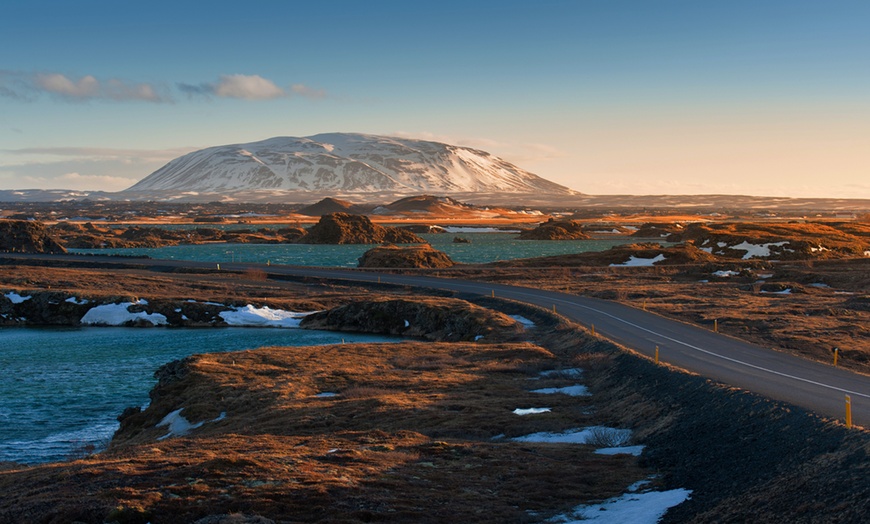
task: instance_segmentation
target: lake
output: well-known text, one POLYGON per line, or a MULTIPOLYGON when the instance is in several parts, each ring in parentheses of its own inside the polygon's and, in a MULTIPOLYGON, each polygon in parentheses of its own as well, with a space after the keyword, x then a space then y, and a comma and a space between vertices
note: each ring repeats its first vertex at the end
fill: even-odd
POLYGON ((82 327, 78 328, 0 328, 0 461, 34 463, 66 459, 77 450, 89 445, 103 446, 119 426, 116 418, 128 406, 145 406, 149 401, 148 393, 155 384, 153 373, 163 364, 196 353, 227 352, 270 346, 322 345, 349 342, 394 341, 399 339, 372 335, 277 328, 203 328, 199 329, 82 327))
MULTIPOLYGON (((375 246, 371 245, 275 244, 218 244, 185 245, 156 248, 103 249, 71 249, 70 252, 79 253, 108 254, 146 256, 157 259, 188 260, 211 262, 239 262, 332 267, 356 267, 359 256, 375 246)), ((603 251, 617 245, 632 243, 638 240, 627 237, 617 237, 601 239, 562 241, 519 240, 517 233, 465 232, 420 235, 435 248, 446 253, 455 262, 473 264, 486 263, 500 260, 603 251), (455 235, 467 239, 470 243, 452 243, 455 235)))

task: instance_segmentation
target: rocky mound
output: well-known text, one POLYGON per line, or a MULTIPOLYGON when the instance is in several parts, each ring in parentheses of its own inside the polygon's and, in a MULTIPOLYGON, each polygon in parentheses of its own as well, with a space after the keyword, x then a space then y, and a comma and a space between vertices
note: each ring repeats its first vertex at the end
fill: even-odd
POLYGON ((500 267, 571 267, 594 266, 637 267, 667 265, 678 265, 702 262, 712 262, 721 261, 721 258, 701 250, 691 244, 664 247, 656 243, 640 243, 617 246, 602 252, 592 252, 494 262, 490 265, 500 267))
POLYGON ((345 212, 351 212, 355 206, 352 202, 336 199, 331 197, 327 197, 314 204, 304 207, 298 211, 299 214, 309 216, 321 216, 334 213, 345 212))
POLYGON ((298 243, 313 244, 343 244, 414 243, 426 243, 424 239, 409 231, 393 227, 385 227, 372 223, 368 217, 343 213, 334 213, 322 216, 319 222, 310 228, 305 236, 300 239, 298 243))
POLYGON ((384 299, 355 302, 306 316, 299 327, 311 329, 372 333, 410 337, 420 337, 437 341, 498 341, 510 339, 522 333, 523 328, 517 321, 501 313, 480 307, 459 299, 437 298, 425 298, 416 300, 402 299, 384 299))
POLYGON ((669 241, 692 242, 704 250, 714 254, 742 259, 763 258, 783 260, 796 260, 870 256, 870 225, 857 223, 790 223, 786 224, 756 223, 718 223, 714 224, 691 224, 681 232, 668 237, 669 241))
POLYGON ((685 228, 681 224, 673 223, 644 223, 637 230, 633 232, 631 236, 639 238, 665 238, 675 234, 681 234, 685 228))
POLYGON ((583 232, 583 227, 580 222, 572 220, 561 220, 557 221, 551 218, 546 222, 541 224, 533 230, 524 231, 520 233, 519 238, 525 240, 567 240, 590 239, 589 235, 583 232))
POLYGON ((268 244, 293 243, 305 235, 305 230, 298 228, 283 228, 279 229, 261 228, 257 230, 245 229, 223 230, 214 228, 204 227, 188 230, 135 226, 113 229, 105 227, 97 227, 90 223, 82 224, 60 223, 49 228, 49 231, 58 236, 62 244, 70 248, 98 249, 103 248, 151 248, 187 244, 198 244, 215 242, 268 244))
POLYGON ((392 245, 387 245, 374 248, 364 253, 359 259, 358 267, 365 268, 444 268, 451 267, 456 264, 444 253, 431 247, 427 244, 416 246, 400 247, 392 245))
POLYGON ((67 250, 50 234, 45 225, 39 222, 12 220, 0 220, 0 250, 5 251, 36 253, 63 253, 67 250))
POLYGON ((429 195, 416 195, 398 200, 381 208, 382 212, 401 213, 423 213, 443 215, 446 214, 453 214, 470 210, 473 207, 458 201, 450 197, 441 197, 429 195))

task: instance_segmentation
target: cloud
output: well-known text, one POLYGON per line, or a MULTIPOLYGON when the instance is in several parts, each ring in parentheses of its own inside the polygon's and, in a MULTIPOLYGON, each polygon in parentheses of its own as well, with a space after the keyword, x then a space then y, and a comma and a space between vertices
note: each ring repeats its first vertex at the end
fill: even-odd
MULTIPOLYGON (((168 88, 151 83, 131 82, 116 78, 102 80, 92 75, 84 75, 77 78, 56 72, 30 73, 18 71, 0 70, 0 96, 26 102, 33 102, 41 95, 49 95, 59 100, 74 102, 101 101, 142 101, 156 103, 173 103, 174 99, 168 88)), ((327 92, 301 83, 294 84, 284 88, 259 75, 232 74, 222 75, 214 82, 189 83, 175 82, 175 89, 188 98, 201 97, 210 98, 214 97, 260 101, 297 96, 312 99, 327 98, 327 92)))
POLYGON ((32 101, 41 94, 48 94, 63 100, 74 101, 106 100, 113 101, 143 101, 157 103, 172 102, 171 97, 155 85, 147 83, 132 83, 116 78, 100 80, 91 75, 85 75, 75 79, 60 73, 28 73, 9 71, 2 71, 0 75, 0 96, 26 101, 32 101))
POLYGON ((324 90, 312 88, 303 84, 293 84, 291 87, 291 91, 295 94, 303 97, 317 99, 321 99, 326 97, 326 93, 324 90))
POLYGON ((288 93, 270 81, 258 75, 245 75, 237 74, 235 75, 225 75, 221 76, 220 80, 214 87, 214 92, 216 96, 252 100, 264 100, 285 97, 288 93))

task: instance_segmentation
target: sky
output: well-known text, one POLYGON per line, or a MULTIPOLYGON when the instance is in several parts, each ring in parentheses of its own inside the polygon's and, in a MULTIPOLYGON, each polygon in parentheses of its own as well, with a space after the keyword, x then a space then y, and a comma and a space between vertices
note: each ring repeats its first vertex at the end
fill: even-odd
POLYGON ((434 140, 486 150, 538 175, 587 194, 736 194, 770 196, 870 198, 870 2, 785 0, 719 2, 698 0, 391 1, 152 1, 147 2, 4 0, 0 8, 0 189, 54 188, 117 191, 135 183, 177 156, 202 147, 255 141, 276 136, 306 136, 329 132, 357 132, 434 140))

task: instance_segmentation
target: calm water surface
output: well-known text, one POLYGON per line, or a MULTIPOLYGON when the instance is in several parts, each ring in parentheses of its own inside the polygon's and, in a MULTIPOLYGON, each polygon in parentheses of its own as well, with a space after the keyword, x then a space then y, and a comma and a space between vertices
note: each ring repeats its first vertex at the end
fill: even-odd
MULTIPOLYGON (((77 249, 69 251, 79 253, 143 255, 159 259, 190 260, 212 262, 241 262, 333 267, 356 267, 359 257, 374 246, 368 245, 249 244, 205 244, 150 248, 118 249, 77 249)), ((470 233, 421 234, 434 248, 444 252, 456 262, 473 264, 512 259, 601 251, 616 245, 631 243, 637 240, 626 237, 586 240, 564 241, 547 241, 519 240, 518 235, 509 233, 470 233), (455 236, 469 239, 470 243, 452 243, 455 236)))
POLYGON ((366 335, 293 329, 252 328, 154 329, 85 327, 81 328, 0 328, 0 460, 30 463, 63 460, 76 450, 88 445, 101 446, 118 428, 117 416, 128 406, 145 406, 149 400, 148 393, 155 383, 153 372, 163 364, 196 353, 236 351, 268 346, 293 346, 341 343, 343 339, 349 342, 394 341, 398 339, 366 335))

